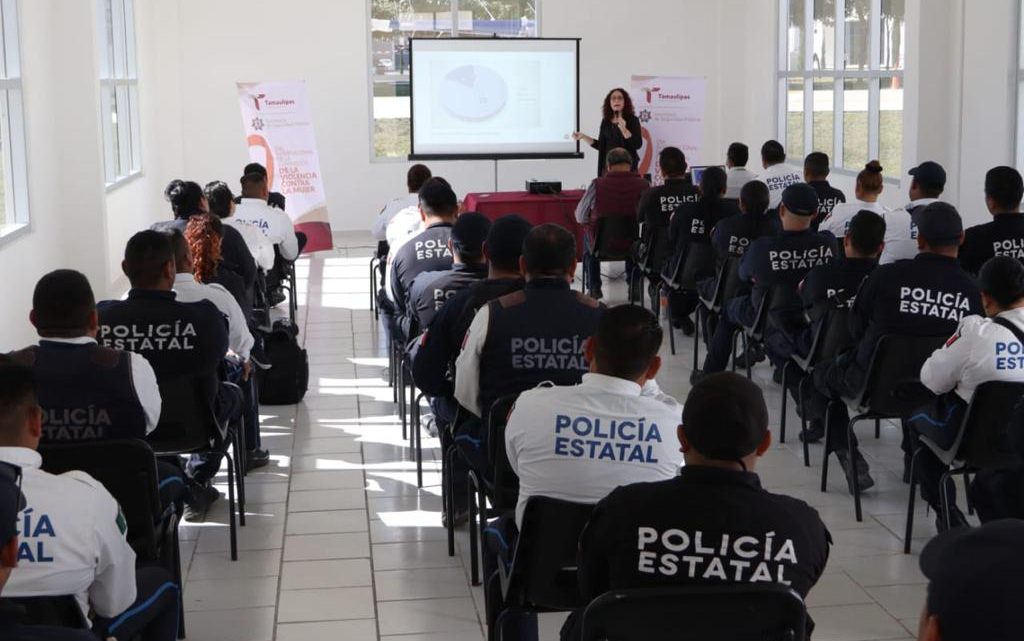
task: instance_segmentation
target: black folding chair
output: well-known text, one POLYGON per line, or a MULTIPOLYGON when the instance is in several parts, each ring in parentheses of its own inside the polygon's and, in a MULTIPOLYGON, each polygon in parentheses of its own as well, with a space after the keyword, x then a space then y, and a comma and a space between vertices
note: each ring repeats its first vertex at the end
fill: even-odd
MULTIPOLYGON (((857 453, 853 429, 856 423, 863 420, 876 420, 876 434, 881 419, 902 419, 935 397, 920 381, 920 371, 923 364, 931 354, 945 343, 947 336, 915 336, 891 334, 880 337, 872 354, 863 387, 856 396, 830 402, 826 411, 824 449, 821 480, 821 492, 827 491, 829 452, 828 448, 831 412, 837 402, 844 402, 855 408, 855 414, 847 424, 846 437, 850 459, 855 464, 857 453)), ((852 474, 856 520, 862 521, 860 489, 857 474, 852 474)))
POLYGON ((161 504, 156 457, 148 442, 139 439, 114 439, 41 445, 39 449, 42 459, 42 469, 55 475, 74 470, 84 471, 101 483, 119 504, 126 519, 128 541, 139 559, 157 562, 171 573, 179 590, 179 636, 184 639, 183 589, 178 531, 180 515, 175 513, 172 506, 165 512, 161 504))
MULTIPOLYGON (((741 342, 745 354, 753 342, 762 342, 768 317, 768 313, 771 308, 774 295, 771 289, 765 291, 756 309, 754 320, 751 325, 741 325, 734 333, 732 338, 731 369, 734 373, 737 366, 738 346, 741 342)), ((748 379, 752 379, 752 365, 748 357, 746 364, 746 375, 748 379)))
POLYGON ((387 257, 390 249, 387 241, 379 241, 376 249, 369 262, 370 280, 370 308, 374 315, 375 320, 379 318, 379 310, 376 301, 378 290, 378 274, 383 281, 383 269, 386 264, 387 257))
POLYGON ((18 597, 0 597, 0 602, 15 605, 22 614, 20 623, 31 626, 36 625, 80 629, 87 629, 89 626, 75 595, 60 595, 56 596, 18 597))
MULTIPOLYGON (((685 254, 679 257, 672 263, 667 266, 667 273, 663 273, 659 287, 659 296, 664 289, 676 293, 686 291, 696 291, 698 281, 715 274, 715 255, 713 247, 709 244, 691 243, 686 247, 685 254)), ((670 339, 670 348, 672 355, 676 353, 671 305, 668 307, 668 328, 670 339)))
POLYGON ((592 261, 604 262, 625 261, 630 257, 630 251, 639 234, 639 227, 635 214, 601 216, 594 225, 594 236, 588 246, 589 252, 584 253, 582 281, 582 292, 589 292, 593 284, 589 282, 589 267, 592 261))
POLYGON ((595 506, 537 496, 527 499, 521 528, 509 566, 498 562, 498 574, 501 585, 502 607, 494 622, 494 630, 489 630, 489 637, 498 640, 504 639, 504 623, 511 616, 526 613, 561 612, 574 610, 585 605, 580 594, 577 578, 577 554, 579 537, 595 506))
MULTIPOLYGON (((712 314, 719 314, 724 303, 737 295, 741 288, 742 282, 739 278, 740 257, 731 257, 720 265, 715 276, 713 294, 711 299, 699 294, 699 303, 695 312, 695 329, 693 339, 693 370, 697 371, 699 367, 699 341, 702 328, 712 314)), ((710 331, 706 331, 706 339, 710 339, 710 331)))
POLYGON ((582 641, 802 641, 807 638, 806 626, 807 616, 803 600, 790 587, 772 583, 613 590, 598 597, 587 606, 582 619, 582 641))
POLYGON ((182 376, 158 380, 162 401, 162 410, 158 426, 146 439, 158 457, 165 457, 195 454, 220 454, 226 459, 228 480, 230 554, 233 561, 237 559, 236 507, 240 526, 245 526, 245 489, 244 485, 245 461, 244 430, 239 419, 228 425, 220 425, 212 406, 219 382, 211 377, 182 376), (236 506, 236 489, 238 494, 238 501, 236 506))
POLYGON ((909 554, 911 549, 915 498, 918 486, 915 469, 918 456, 926 447, 950 468, 942 475, 940 483, 940 498, 947 527, 951 527, 950 512, 949 479, 955 476, 968 476, 981 470, 1008 467, 1020 462, 1009 444, 1007 427, 1014 408, 1024 395, 1024 383, 991 381, 982 384, 977 387, 958 430, 956 438, 950 447, 944 448, 925 436, 920 436, 915 447, 911 463, 910 484, 904 552, 909 554))
MULTIPOLYGON (((643 251, 633 252, 634 269, 630 276, 629 303, 645 306, 644 280, 655 284, 659 282, 661 271, 668 256, 669 244, 669 228, 665 226, 658 226, 643 224, 641 231, 641 239, 636 246, 643 247, 643 251)), ((652 307, 656 307, 660 301, 652 300, 652 307)))

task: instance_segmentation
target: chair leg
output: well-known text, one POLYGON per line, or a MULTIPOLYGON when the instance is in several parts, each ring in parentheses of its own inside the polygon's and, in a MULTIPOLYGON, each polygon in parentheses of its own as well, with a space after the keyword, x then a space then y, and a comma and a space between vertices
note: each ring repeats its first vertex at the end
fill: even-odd
POLYGON ((965 470, 963 474, 965 491, 965 499, 968 515, 974 516, 974 508, 970 490, 971 478, 971 473, 965 470))
POLYGON ((824 421, 824 433, 823 442, 824 442, 820 488, 821 492, 827 492, 828 469, 830 452, 828 447, 830 431, 830 421, 832 410, 833 401, 829 401, 826 407, 826 411, 824 421))
POLYGON ((673 356, 676 355, 676 348, 674 332, 673 317, 670 304, 666 307, 667 327, 670 339, 670 352, 673 356))
POLYGON ((480 572, 479 568, 478 541, 478 528, 476 522, 477 515, 476 502, 476 480, 471 472, 468 476, 470 488, 467 494, 468 522, 470 541, 471 573, 471 584, 474 586, 480 585, 479 576, 480 572))
MULTIPOLYGON (((953 485, 951 482, 952 476, 948 470, 940 478, 939 488, 940 492, 940 499, 947 531, 952 526, 951 511, 950 507, 952 502, 947 485, 953 485)), ((955 486, 953 486, 954 498, 955 500, 955 486)))
POLYGON ((807 422, 805 416, 806 412, 804 404, 803 385, 801 384, 797 386, 797 406, 800 414, 801 428, 802 444, 804 463, 805 467, 810 467, 809 451, 809 447, 807 435, 807 422))
POLYGON ((415 454, 417 469, 417 487, 422 489, 423 485, 422 445, 421 440, 421 418, 420 403, 425 394, 421 393, 415 399, 413 411, 415 420, 413 430, 413 446, 415 454))
POLYGON ((228 508, 229 526, 230 548, 230 557, 232 561, 237 561, 238 556, 237 551, 237 537, 235 511, 236 507, 235 494, 234 464, 231 455, 226 453, 223 455, 227 458, 228 468, 228 493, 229 503, 228 508))
POLYGON ((245 441, 244 434, 244 425, 238 424, 242 431, 241 433, 236 430, 235 438, 233 444, 235 472, 235 480, 237 492, 237 499, 239 519, 239 526, 245 527, 246 523, 245 505, 246 501, 245 496, 245 484, 246 451, 244 445, 245 441))
POLYGON ((485 530, 488 524, 488 517, 487 498, 482 482, 477 489, 477 512, 478 524, 470 523, 471 528, 475 525, 478 529, 477 548, 478 556, 481 560, 479 567, 478 585, 486 580, 484 576, 482 558, 485 535, 485 530))
POLYGON ((731 371, 734 372, 736 371, 737 355, 740 332, 734 331, 732 338, 731 361, 731 371))
POLYGON ((853 490, 855 506, 855 515, 858 522, 862 522, 862 511, 859 480, 859 476, 856 472, 857 448, 854 438, 854 433, 853 428, 855 424, 861 417, 857 416, 850 420, 847 427, 847 435, 848 455, 854 470, 853 479, 853 490))
POLYGON ((918 456, 922 447, 918 445, 912 454, 910 466, 910 488, 908 502, 907 520, 905 533, 904 550, 904 554, 910 554, 912 545, 913 525, 916 496, 918 489, 915 467, 918 456))
POLYGON ((702 305, 700 303, 695 311, 695 317, 693 341, 693 360, 692 371, 696 372, 699 367, 699 340, 701 329, 701 315, 702 305))
POLYGON ((790 362, 788 361, 783 364, 782 379, 782 383, 781 412, 779 428, 779 442, 784 445, 786 434, 787 412, 787 406, 788 374, 790 367, 790 362))
POLYGON ((875 419, 875 438, 878 439, 880 438, 880 419, 875 419))
POLYGON ((184 611, 184 588, 182 579, 179 531, 178 527, 174 527, 172 535, 173 555, 173 580, 178 589, 178 622, 177 639, 183 639, 186 637, 186 633, 184 611))
POLYGON ((447 516, 446 520, 448 544, 448 557, 455 557, 455 535, 454 514, 455 510, 454 501, 454 483, 452 478, 454 463, 455 449, 452 445, 443 453, 442 460, 442 484, 443 504, 445 512, 447 516))
POLYGON ((396 387, 398 391, 398 411, 400 416, 402 429, 402 437, 403 441, 408 440, 408 428, 406 412, 406 392, 404 360, 396 355, 397 382, 396 387))
POLYGON ((749 357, 750 345, 751 344, 745 331, 742 334, 742 341, 745 359, 746 371, 746 376, 748 380, 752 380, 752 364, 749 357))

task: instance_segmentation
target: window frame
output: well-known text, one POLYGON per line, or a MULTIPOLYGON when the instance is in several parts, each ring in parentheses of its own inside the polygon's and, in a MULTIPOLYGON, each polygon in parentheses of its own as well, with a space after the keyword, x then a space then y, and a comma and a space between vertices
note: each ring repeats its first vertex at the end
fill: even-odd
MULTIPOLYGON (((375 67, 373 63, 373 31, 372 27, 373 13, 373 0, 365 0, 367 11, 367 35, 366 50, 369 71, 367 75, 368 137, 369 158, 371 163, 409 163, 408 158, 404 156, 377 156, 376 151, 376 119, 374 115, 374 85, 379 77, 375 72, 375 67)), ((471 4, 470 0, 449 0, 452 19, 452 24, 447 36, 459 38, 459 11, 461 3, 471 4)), ((541 10, 542 0, 530 0, 533 4, 535 13, 536 33, 529 37, 542 38, 541 27, 541 10)), ((411 103, 410 105, 410 119, 411 117, 411 103)))
POLYGON ((8 242, 29 231, 31 222, 28 195, 28 170, 21 66, 19 1, 15 0, 0 0, 0 140, 4 141, 2 163, 4 194, 4 218, 0 222, 0 244, 8 242))
MULTIPOLYGON (((788 141, 788 84, 793 80, 803 80, 803 155, 816 151, 826 151, 833 163, 832 173, 855 177, 861 169, 845 166, 844 97, 847 80, 862 80, 868 83, 868 136, 867 159, 878 159, 880 154, 881 104, 881 85, 883 80, 898 78, 902 84, 905 77, 905 69, 886 70, 881 68, 882 38, 881 32, 882 0, 870 0, 870 16, 868 20, 868 68, 864 70, 847 70, 842 59, 846 49, 846 32, 841 26, 846 20, 846 0, 835 0, 834 57, 831 69, 813 69, 814 0, 804 0, 804 20, 801 36, 804 40, 804 53, 803 70, 788 70, 789 48, 789 14, 790 0, 777 0, 777 20, 776 75, 775 87, 776 105, 776 134, 789 154, 788 141), (832 79, 833 110, 832 149, 814 149, 813 137, 814 133, 814 83, 823 79, 832 79), (843 159, 838 165, 836 159, 843 159)), ((885 182, 896 184, 905 169, 898 167, 889 171, 885 182)))
POLYGON ((1015 97, 1015 102, 1012 116, 1016 134, 1014 138, 1014 157, 1015 165, 1018 170, 1024 169, 1024 143, 1021 138, 1024 134, 1024 115, 1021 110, 1024 106, 1024 0, 1018 0, 1016 7, 1016 18, 1017 32, 1016 45, 1014 49, 1014 56, 1016 71, 1015 76, 1011 73, 1011 80, 1014 84, 1010 94, 1015 97))
POLYGON ((97 47, 99 51, 99 107, 101 123, 105 188, 108 192, 143 174, 140 115, 138 60, 134 0, 97 0, 97 47), (110 121, 113 113, 117 114, 117 125, 110 121), (110 20, 107 19, 107 4, 111 7, 110 20))

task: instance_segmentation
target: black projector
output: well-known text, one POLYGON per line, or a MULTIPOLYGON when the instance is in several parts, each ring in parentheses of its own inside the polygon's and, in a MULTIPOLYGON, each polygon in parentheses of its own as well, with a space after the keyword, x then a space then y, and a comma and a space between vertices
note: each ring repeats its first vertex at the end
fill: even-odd
POLYGON ((551 195, 560 194, 562 190, 562 183, 559 181, 544 181, 532 179, 526 181, 526 191, 532 194, 549 194, 551 195))

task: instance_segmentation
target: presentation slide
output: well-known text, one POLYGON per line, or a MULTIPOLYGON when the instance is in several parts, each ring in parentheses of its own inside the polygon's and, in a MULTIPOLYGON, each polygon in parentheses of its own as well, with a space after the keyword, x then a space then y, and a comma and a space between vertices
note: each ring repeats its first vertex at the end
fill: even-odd
POLYGON ((578 93, 577 72, 578 40, 540 39, 413 39, 411 73, 412 111, 412 157, 453 156, 457 157, 526 156, 551 157, 576 155, 579 147, 570 135, 578 128, 578 93))

